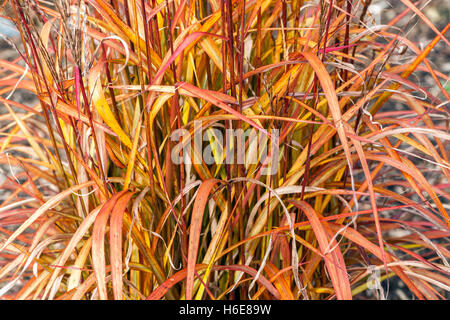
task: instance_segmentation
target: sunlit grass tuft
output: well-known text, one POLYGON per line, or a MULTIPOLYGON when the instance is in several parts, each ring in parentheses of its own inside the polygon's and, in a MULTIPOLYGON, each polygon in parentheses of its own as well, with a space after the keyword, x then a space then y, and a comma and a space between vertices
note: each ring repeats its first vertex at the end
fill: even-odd
POLYGON ((1 184, 0 225, 0 296, 4 299, 314 299, 391 298, 393 283, 403 283, 411 299, 447 299, 450 288, 449 214, 448 103, 447 77, 428 57, 438 43, 449 44, 445 36, 450 24, 439 30, 413 2, 402 0, 405 10, 386 25, 377 24, 368 7, 372 1, 346 0, 297 1, 247 0, 57 1, 6 0, 1 5, 20 33, 18 58, 12 61, 0 60, 0 162, 6 178, 1 184), (420 47, 401 18, 414 15, 435 34, 433 40, 420 47), (252 130, 272 147, 260 153, 247 135, 226 146, 224 136, 233 129, 252 130), (417 71, 428 74, 436 83, 432 91, 415 78, 417 71), (25 90, 35 95, 39 101, 29 107, 16 98, 25 90), (240 145, 248 163, 226 162, 229 155, 238 155, 240 145), (269 162, 276 152, 279 161, 269 162))

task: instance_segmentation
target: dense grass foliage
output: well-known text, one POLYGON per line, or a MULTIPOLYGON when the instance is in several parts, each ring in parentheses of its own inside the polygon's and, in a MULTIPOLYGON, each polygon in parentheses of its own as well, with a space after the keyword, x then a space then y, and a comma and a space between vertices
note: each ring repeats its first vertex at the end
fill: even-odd
POLYGON ((0 162, 7 176, 1 186, 0 223, 0 293, 3 299, 349 299, 361 297, 391 298, 393 282, 404 284, 410 299, 446 299, 449 288, 449 168, 448 78, 428 57, 437 44, 450 44, 445 36, 450 24, 440 31, 420 10, 425 1, 398 0, 405 11, 383 26, 370 13, 371 0, 54 0, 4 0, 2 14, 16 24, 21 39, 10 43, 21 54, 13 61, 0 60, 0 162), (413 15, 434 34, 433 41, 419 46, 411 31, 413 15), (27 90, 38 97, 36 105, 25 105, 14 98, 27 90), (433 78, 434 88, 422 87, 417 71, 433 78), (249 131, 266 141, 264 152, 255 147, 249 131), (237 132, 244 132, 224 141, 226 132, 237 132), (238 155, 255 161, 238 162, 238 155))

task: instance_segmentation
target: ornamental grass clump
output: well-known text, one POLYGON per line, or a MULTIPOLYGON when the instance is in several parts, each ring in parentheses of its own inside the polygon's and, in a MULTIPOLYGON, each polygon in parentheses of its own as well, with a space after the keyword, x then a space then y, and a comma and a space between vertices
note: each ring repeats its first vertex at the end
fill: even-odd
POLYGON ((390 299, 396 295, 395 287, 402 286, 406 299, 447 299, 449 288, 449 149, 448 76, 430 59, 433 49, 450 45, 445 35, 450 25, 437 28, 422 11, 426 1, 398 0, 403 11, 385 24, 371 13, 371 0, 136 0, 4 0, 2 16, 14 22, 20 37, 3 41, 17 50, 17 58, 0 61, 0 163, 2 170, 0 213, 0 296, 4 299, 242 299, 390 299), (413 35, 416 23, 432 31, 432 40, 419 44, 413 35), (25 103, 17 98, 26 93, 36 96, 35 103, 25 103), (420 76, 433 80, 432 87, 423 85, 420 76))

